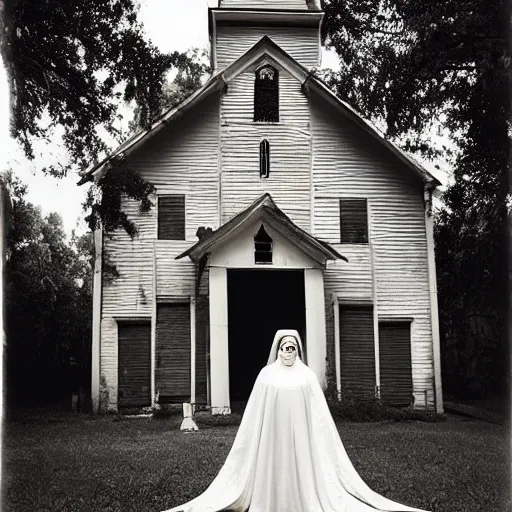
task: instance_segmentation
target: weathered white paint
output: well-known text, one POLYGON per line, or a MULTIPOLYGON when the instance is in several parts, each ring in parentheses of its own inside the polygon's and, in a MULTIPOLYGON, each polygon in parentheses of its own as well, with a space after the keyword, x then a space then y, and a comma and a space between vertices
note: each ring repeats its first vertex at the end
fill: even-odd
POLYGON ((326 332, 325 309, 324 284, 322 270, 317 268, 304 270, 305 299, 306 305, 306 345, 308 365, 316 374, 323 389, 325 389, 326 383, 326 332))
POLYGON ((157 275, 156 268, 157 263, 156 258, 156 249, 155 251, 156 239, 153 242, 153 256, 152 260, 153 268, 152 277, 153 275, 152 298, 151 333, 151 377, 151 394, 152 406, 155 406, 156 402, 156 338, 157 316, 157 296, 156 292, 157 288, 156 275, 157 275))
POLYGON ((101 313, 102 291, 102 286, 103 234, 101 226, 94 231, 94 249, 95 253, 94 264, 93 291, 93 302, 92 341, 91 354, 92 352, 91 369, 91 391, 92 409, 94 414, 98 414, 100 403, 100 376, 101 358, 100 354, 101 340, 101 313))
POLYGON ((183 403, 183 414, 184 418, 181 424, 180 429, 182 431, 186 431, 190 432, 199 430, 193 418, 193 403, 191 404, 187 403, 183 403))
POLYGON ((231 237, 217 246, 212 252, 209 259, 210 267, 215 266, 231 268, 250 268, 277 269, 281 268, 292 269, 314 268, 320 265, 307 255, 299 248, 273 229, 269 227, 267 223, 260 220, 256 220, 239 232, 233 233, 231 237), (254 237, 259 230, 262 224, 273 241, 273 260, 272 264, 256 264, 254 260, 254 237))
POLYGON ((432 210, 432 192, 428 189, 425 194, 426 203, 425 212, 425 218, 428 253, 429 286, 430 296, 430 306, 432 329, 432 342, 434 370, 434 383, 435 401, 436 412, 440 414, 444 412, 441 375, 441 359, 440 346, 439 323, 438 311, 437 288, 437 282, 434 245, 434 234, 432 210))
POLYGON ((304 67, 309 68, 319 67, 320 62, 321 50, 318 37, 318 27, 287 27, 229 26, 216 26, 216 65, 218 69, 222 69, 241 56, 259 41, 262 37, 267 36, 304 67))
POLYGON ((194 293, 195 279, 194 265, 187 259, 175 261, 175 257, 197 240, 195 233, 200 226, 218 228, 218 186, 219 104, 217 99, 207 100, 198 108, 193 109, 181 118, 179 125, 173 123, 159 133, 130 157, 130 164, 156 186, 158 193, 186 194, 186 241, 155 240, 157 235, 157 205, 146 213, 140 213, 138 202, 130 200, 123 201, 123 209, 138 228, 138 235, 132 240, 122 229, 115 232, 113 238, 105 240, 105 253, 116 266, 121 275, 115 282, 104 286, 103 316, 129 317, 135 315, 152 315, 153 284, 157 285, 156 296, 189 296, 194 293), (156 276, 153 275, 153 259, 156 250, 156 276))
POLYGON ((230 414, 229 373, 228 330, 228 307, 227 284, 227 268, 211 267, 209 273, 210 295, 210 378, 211 410, 212 414, 230 414))
MULTIPOLYGON (((280 72, 280 123, 253 123, 254 68, 272 58, 266 55, 232 79, 223 95, 204 100, 160 132, 130 156, 130 164, 156 186, 158 193, 186 194, 186 241, 155 241, 157 223, 156 210, 140 215, 134 202, 125 202, 126 211, 139 225, 139 235, 133 240, 118 231, 113 240, 105 240, 105 252, 118 267, 122 277, 104 288, 101 333, 101 377, 109 406, 117 407, 117 327, 111 318, 154 317, 154 300, 194 295, 195 267, 188 259, 174 259, 196 241, 195 232, 200 225, 215 228, 244 209, 264 192, 269 192, 279 206, 295 223, 331 244, 350 261, 329 263, 324 273, 324 285, 328 294, 335 294, 337 302, 374 303, 376 318, 409 317, 413 319, 411 334, 414 395, 418 402, 426 396, 428 405, 434 403, 434 381, 436 385, 436 403, 441 404, 439 365, 434 361, 439 352, 432 340, 438 339, 437 300, 432 286, 434 261, 428 247, 431 236, 423 207, 423 188, 419 178, 367 134, 320 99, 306 98, 296 77, 278 65, 280 72), (369 199, 370 245, 339 244, 339 198, 363 197, 369 199), (271 167, 269 179, 259 178, 259 144, 264 137, 270 142, 271 167), (142 301, 140 289, 149 301, 142 301)), ((210 306, 211 360, 209 365, 211 401, 214 413, 229 411, 229 383, 227 371, 227 300, 226 267, 253 267, 252 233, 248 232, 216 250, 208 280, 210 284, 210 306)), ((271 28, 219 26, 215 43, 218 54, 234 59, 266 34, 302 63, 310 63, 319 56, 318 30, 313 28, 271 28)), ((310 268, 316 266, 275 232, 275 258, 273 267, 310 268), (281 256, 279 247, 286 247, 287 257, 281 256)), ((376 320, 376 356, 378 369, 378 324, 376 320)), ((313 289, 319 278, 310 277, 313 289)), ((318 308, 320 318, 325 319, 322 309, 318 308)), ((335 340, 338 322, 335 318, 335 340)))
POLYGON ((192 261, 187 258, 176 260, 175 258, 193 244, 197 239, 190 241, 177 241, 157 240, 156 245, 157 273, 157 296, 189 296, 194 293, 195 283, 195 267, 192 261))
MULTIPOLYGON (((169 126, 160 132, 130 157, 130 164, 141 173, 144 178, 154 184, 159 194, 184 194, 186 201, 186 241, 195 241, 196 230, 201 226, 218 227, 218 189, 219 113, 219 99, 217 95, 196 106, 176 122, 171 122, 169 126)), ((156 216, 153 222, 153 239, 156 235, 156 216)))
POLYGON ((116 266, 120 275, 114 282, 105 284, 104 289, 102 313, 103 317, 116 316, 120 317, 141 316, 151 316, 152 304, 153 266, 152 262, 153 252, 153 243, 149 241, 141 241, 137 240, 129 241, 122 240, 117 235, 112 239, 107 239, 104 244, 105 252, 116 266))
POLYGON ((335 361, 336 383, 337 397, 339 401, 341 398, 341 361, 340 338, 339 311, 339 301, 338 297, 334 293, 333 298, 333 313, 334 331, 335 353, 335 361))
POLYGON ((116 320, 112 317, 103 317, 101 324, 101 351, 100 355, 101 359, 100 388, 100 404, 102 412, 117 411, 118 375, 118 328, 116 320))
POLYGON ((343 300, 353 299, 372 301, 375 293, 378 315, 410 317, 414 319, 411 344, 414 394, 432 389, 433 381, 432 343, 427 242, 423 203, 423 186, 420 180, 398 160, 365 135, 361 129, 348 120, 332 116, 331 109, 323 100, 311 98, 314 150, 313 175, 315 194, 315 235, 333 244, 336 249, 348 258, 348 263, 338 262, 327 267, 324 284, 328 293, 334 292, 343 300), (339 244, 339 198, 367 198, 371 206, 370 232, 372 251, 368 245, 355 245, 339 244), (372 259, 374 263, 372 280, 372 259))
MULTIPOLYGON (((377 398, 380 398, 380 356, 379 333, 379 316, 378 299, 375 272, 375 260, 372 237, 369 235, 369 248, 371 265, 372 287, 373 320, 374 334, 375 358, 375 378, 376 385, 375 394, 377 398)), ((368 211, 368 233, 372 234, 371 218, 372 220, 372 205, 369 201, 367 205, 368 211)))
POLYGON ((222 99, 221 124, 222 201, 223 223, 246 208, 258 197, 266 192, 270 193, 276 202, 299 227, 309 230, 311 225, 310 200, 310 145, 309 112, 306 98, 301 90, 299 82, 285 71, 280 72, 280 123, 253 123, 254 75, 251 71, 240 74, 230 82, 228 90, 222 99), (270 173, 268 178, 259 178, 259 146, 262 139, 268 139, 270 146, 270 173))
POLYGON ((191 362, 191 403, 194 404, 196 403, 196 300, 195 296, 190 296, 190 324, 191 362))

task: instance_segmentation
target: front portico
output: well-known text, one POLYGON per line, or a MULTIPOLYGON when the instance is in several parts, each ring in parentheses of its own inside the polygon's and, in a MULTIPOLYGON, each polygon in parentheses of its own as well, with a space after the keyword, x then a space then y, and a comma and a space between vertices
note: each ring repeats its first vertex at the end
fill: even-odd
MULTIPOLYGON (((323 269, 327 260, 346 259, 327 244, 318 240, 294 224, 276 205, 269 194, 265 194, 250 206, 207 237, 202 239, 178 258, 188 256, 193 260, 209 267, 210 334, 210 406, 213 414, 230 414, 232 399, 230 390, 230 348, 240 354, 247 348, 247 356, 240 360, 240 365, 249 360, 260 367, 265 364, 264 355, 268 353, 273 336, 270 330, 281 328, 297 328, 303 337, 308 364, 315 372, 325 388, 326 335, 323 269), (234 325, 241 319, 235 312, 237 307, 242 307, 246 304, 254 310, 254 315, 243 316, 248 325, 234 325), (246 291, 239 280, 245 279, 244 283, 254 283, 246 291), (235 288, 239 290, 236 297, 229 297, 229 291, 233 294, 235 288), (294 307, 287 307, 287 293, 292 293, 288 300, 294 307), (230 282, 238 283, 238 287, 229 286, 230 282), (292 325, 279 324, 281 315, 282 321, 292 325), (302 299, 297 297, 303 288, 302 299), (247 342, 247 346, 233 345, 247 342), (270 315, 264 315, 268 308, 270 315), (229 318, 230 310, 234 318, 229 318)), ((238 363, 231 357, 232 366, 238 363)))

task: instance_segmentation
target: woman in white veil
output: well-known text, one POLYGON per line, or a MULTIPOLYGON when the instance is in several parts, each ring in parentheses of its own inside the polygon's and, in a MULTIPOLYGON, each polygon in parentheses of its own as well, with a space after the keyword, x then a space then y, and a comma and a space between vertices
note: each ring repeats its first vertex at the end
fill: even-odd
POLYGON ((221 511, 250 512, 424 512, 395 502, 372 491, 363 481, 351 463, 341 441, 316 375, 305 363, 303 346, 298 332, 294 330, 279 330, 275 335, 267 364, 259 373, 250 396, 234 443, 220 472, 203 494, 189 502, 165 512, 216 512, 221 511))

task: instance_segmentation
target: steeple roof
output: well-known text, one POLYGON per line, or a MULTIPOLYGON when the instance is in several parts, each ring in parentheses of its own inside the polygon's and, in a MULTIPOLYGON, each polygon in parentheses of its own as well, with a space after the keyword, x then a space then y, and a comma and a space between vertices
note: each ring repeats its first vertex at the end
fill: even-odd
POLYGON ((320 0, 313 1, 299 0, 220 0, 219 4, 219 8, 234 9, 242 8, 253 9, 278 10, 286 9, 289 10, 308 10, 312 9, 316 10, 320 10, 320 0), (312 7, 307 7, 309 3, 312 7))

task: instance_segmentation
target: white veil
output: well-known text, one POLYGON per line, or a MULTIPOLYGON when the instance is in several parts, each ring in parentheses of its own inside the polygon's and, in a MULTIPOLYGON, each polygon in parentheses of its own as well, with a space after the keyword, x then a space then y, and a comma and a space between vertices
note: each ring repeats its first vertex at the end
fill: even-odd
POLYGON ((218 512, 227 510, 239 512, 248 510, 309 512, 313 511, 336 512, 424 512, 419 509, 399 504, 375 493, 364 483, 349 459, 329 410, 323 391, 313 371, 303 363, 304 352, 300 335, 296 330, 278 330, 273 341, 267 365, 261 370, 247 404, 239 429, 227 458, 217 476, 203 494, 185 504, 165 512, 218 512), (293 336, 297 341, 299 358, 292 366, 275 365, 280 342, 284 336, 293 336))
POLYGON ((274 363, 277 359, 278 356, 279 344, 282 338, 286 336, 293 336, 297 340, 299 348, 298 356, 306 365, 305 355, 301 339, 298 331, 290 329, 281 329, 276 332, 271 348, 268 360, 267 365, 274 363))

